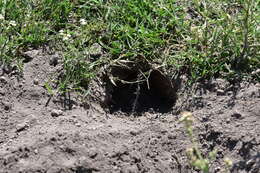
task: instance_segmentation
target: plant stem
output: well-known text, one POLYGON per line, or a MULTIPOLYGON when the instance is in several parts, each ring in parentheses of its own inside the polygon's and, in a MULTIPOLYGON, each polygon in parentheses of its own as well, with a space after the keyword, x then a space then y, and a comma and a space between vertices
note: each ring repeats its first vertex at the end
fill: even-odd
POLYGON ((238 69, 242 64, 241 63, 245 62, 246 58, 247 58, 248 46, 248 38, 249 26, 248 22, 249 24, 249 19, 250 13, 249 15, 250 10, 251 0, 247 0, 245 6, 245 13, 243 22, 245 23, 243 23, 244 29, 244 39, 242 52, 239 59, 238 60, 236 68, 238 69))

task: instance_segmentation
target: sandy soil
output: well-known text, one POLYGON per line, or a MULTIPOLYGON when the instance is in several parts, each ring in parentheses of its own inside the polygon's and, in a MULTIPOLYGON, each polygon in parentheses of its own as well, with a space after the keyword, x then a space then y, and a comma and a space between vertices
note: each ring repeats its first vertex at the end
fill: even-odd
POLYGON ((36 172, 49 173, 87 173, 102 172, 106 173, 113 172, 128 173, 143 172, 181 173, 200 172, 190 167, 185 152, 191 145, 182 124, 177 120, 181 117, 175 110, 184 110, 191 111, 195 118, 195 130, 201 150, 206 155, 216 147, 217 151, 217 160, 213 163, 210 172, 223 172, 223 158, 228 157, 234 162, 230 172, 249 173, 260 173, 260 84, 244 82, 233 84, 221 79, 216 79, 206 84, 198 84, 193 87, 193 95, 184 97, 187 89, 180 89, 179 98, 172 110, 166 112, 146 111, 137 117, 129 116, 119 110, 109 114, 98 104, 90 103, 88 110, 71 94, 71 110, 66 109, 62 103, 66 102, 63 97, 53 97, 47 105, 50 96, 44 87, 44 83, 54 76, 57 71, 62 70, 60 65, 53 66, 53 60, 59 55, 49 55, 40 50, 33 50, 26 53, 30 60, 25 63, 23 74, 18 76, 14 71, 8 74, 3 73, 0 79, 0 173, 32 173, 36 172))

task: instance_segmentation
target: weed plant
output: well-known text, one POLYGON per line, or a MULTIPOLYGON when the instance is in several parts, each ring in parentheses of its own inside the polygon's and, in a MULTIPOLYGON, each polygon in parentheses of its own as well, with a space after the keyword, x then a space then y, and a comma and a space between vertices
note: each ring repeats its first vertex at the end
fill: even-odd
MULTIPOLYGON (((217 152, 217 150, 212 150, 214 151, 209 152, 208 156, 206 157, 203 156, 201 150, 199 149, 196 136, 195 136, 193 128, 194 118, 191 112, 183 112, 181 117, 180 120, 183 124, 189 139, 191 143, 191 147, 187 149, 187 151, 186 153, 191 166, 192 166, 201 171, 204 173, 209 173, 211 169, 212 164, 216 158, 217 152)), ((224 158, 224 160, 225 168, 222 170, 226 173, 230 172, 230 170, 232 166, 232 162, 230 159, 226 158, 224 158)))

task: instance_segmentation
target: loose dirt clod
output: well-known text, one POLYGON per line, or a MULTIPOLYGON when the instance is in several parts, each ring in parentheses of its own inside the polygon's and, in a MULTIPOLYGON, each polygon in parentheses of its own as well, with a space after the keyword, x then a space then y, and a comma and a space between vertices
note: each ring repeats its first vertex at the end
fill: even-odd
POLYGON ((63 115, 63 111, 61 110, 57 110, 55 109, 51 111, 51 116, 54 117, 58 117, 63 115))
POLYGON ((17 125, 16 126, 16 132, 20 132, 27 129, 29 126, 27 122, 23 122, 25 123, 21 123, 17 125))
POLYGON ((3 84, 7 83, 7 81, 6 77, 2 76, 0 78, 0 83, 5 83, 3 84))
POLYGON ((240 112, 235 111, 231 114, 231 118, 232 117, 236 119, 243 119, 244 118, 240 112))
POLYGON ((3 102, 4 108, 4 110, 9 111, 10 110, 12 106, 11 103, 7 102, 3 102))
POLYGON ((221 96, 225 95, 225 91, 220 89, 217 90, 217 95, 221 96))
POLYGON ((33 58, 37 56, 39 52, 38 50, 30 50, 26 52, 20 52, 21 56, 25 59, 23 61, 26 63, 30 62, 33 58))
POLYGON ((38 85, 39 84, 39 80, 38 79, 34 79, 33 81, 34 85, 38 85))
POLYGON ((59 56, 57 55, 52 55, 50 58, 49 64, 52 66, 56 66, 58 64, 59 56))

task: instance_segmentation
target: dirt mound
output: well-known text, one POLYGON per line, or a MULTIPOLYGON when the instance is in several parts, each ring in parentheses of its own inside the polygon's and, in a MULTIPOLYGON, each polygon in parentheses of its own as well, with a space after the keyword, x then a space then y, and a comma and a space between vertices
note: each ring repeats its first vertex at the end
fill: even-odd
MULTIPOLYGON (((46 107, 49 95, 44 86, 50 77, 62 68, 59 64, 54 66, 52 62, 58 55, 48 55, 41 50, 34 50, 26 53, 32 57, 25 64, 22 78, 14 74, 0 76, 0 172, 8 172, 12 173, 19 172, 46 172, 50 173, 67 172, 85 173, 98 172, 123 172, 127 173, 134 172, 198 172, 189 166, 185 151, 191 145, 182 126, 178 121, 180 117, 177 112, 184 110, 193 112, 195 119, 195 129, 201 149, 205 155, 215 148, 218 150, 217 159, 213 164, 210 172, 221 172, 223 167, 223 158, 228 157, 234 162, 231 172, 244 172, 259 173, 260 166, 260 85, 251 83, 243 82, 239 84, 231 84, 224 80, 220 79, 213 80, 205 84, 200 83, 187 90, 183 86, 179 91, 178 98, 175 103, 171 105, 171 109, 163 109, 166 111, 156 111, 154 108, 161 108, 160 102, 156 102, 157 96, 152 104, 154 110, 146 109, 140 110, 141 116, 136 117, 126 116, 118 107, 123 107, 127 105, 127 99, 125 105, 119 105, 120 99, 124 93, 129 93, 128 85, 120 85, 113 89, 112 95, 115 102, 112 113, 107 113, 99 104, 92 102, 89 109, 84 109, 75 97, 71 96, 71 110, 65 110, 61 103, 63 98, 52 98, 46 107)), ((140 107, 151 98, 148 98, 141 102, 140 107)), ((150 91, 143 89, 149 97, 150 91)))

